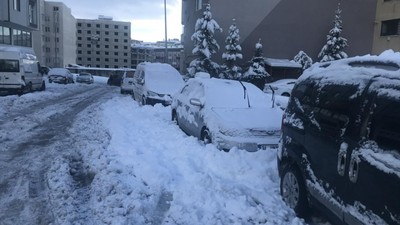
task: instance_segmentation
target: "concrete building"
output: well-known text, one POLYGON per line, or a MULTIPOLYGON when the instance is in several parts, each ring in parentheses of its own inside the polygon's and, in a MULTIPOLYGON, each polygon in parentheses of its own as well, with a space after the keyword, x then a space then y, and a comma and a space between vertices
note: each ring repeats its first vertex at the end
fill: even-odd
POLYGON ((400 0, 378 0, 377 5, 374 36, 373 49, 372 54, 379 54, 387 49, 391 49, 395 51, 400 51, 400 0))
POLYGON ((190 38, 194 32, 195 22, 203 13, 205 4, 210 3, 213 17, 223 29, 222 33, 216 32, 215 36, 221 48, 219 52, 213 56, 213 60, 222 63, 221 58, 228 30, 234 17, 240 31, 244 62, 250 60, 254 53, 256 44, 260 38, 263 45, 264 57, 292 59, 301 49, 315 60, 322 47, 326 42, 326 36, 333 25, 335 11, 339 3, 342 10, 343 31, 342 36, 348 39, 349 48, 344 49, 349 56, 369 54, 372 50, 375 14, 377 0, 351 0, 347 1, 331 0, 273 0, 269 1, 261 0, 244 1, 240 0, 182 0, 182 23, 184 27, 184 33, 181 38, 184 44, 184 63, 186 67, 194 57, 191 52, 194 46, 190 38))
POLYGON ((37 0, 2 0, 0 3, 0 44, 12 45, 29 47, 33 47, 33 32, 38 32, 39 28, 39 22, 40 8, 37 0))
POLYGON ((75 64, 77 56, 76 53, 77 49, 76 38, 76 20, 71 13, 71 9, 61 2, 54 2, 44 1, 44 12, 42 16, 41 38, 42 64, 52 67, 64 67, 70 64, 75 64))
POLYGON ((180 71, 181 67, 181 57, 183 49, 183 45, 181 44, 179 40, 169 40, 167 43, 167 58, 166 60, 165 47, 165 42, 161 41, 154 43, 145 43, 141 41, 133 41, 131 46, 132 50, 131 52, 132 56, 131 62, 132 60, 132 68, 136 68, 139 63, 147 61, 150 62, 156 62, 167 63, 171 65, 179 71, 180 71))
POLYGON ((120 68, 124 67, 129 68, 131 67, 131 23, 129 22, 113 21, 112 17, 99 16, 98 20, 81 19, 77 19, 77 65, 106 68, 120 68))

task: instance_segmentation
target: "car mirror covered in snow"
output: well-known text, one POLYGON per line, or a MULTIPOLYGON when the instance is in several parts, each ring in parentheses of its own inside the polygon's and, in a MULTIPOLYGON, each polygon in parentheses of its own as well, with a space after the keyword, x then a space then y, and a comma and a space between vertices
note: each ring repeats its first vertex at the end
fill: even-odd
POLYGON ((199 99, 193 98, 191 99, 190 100, 190 104, 195 105, 193 106, 203 107, 203 104, 199 99))

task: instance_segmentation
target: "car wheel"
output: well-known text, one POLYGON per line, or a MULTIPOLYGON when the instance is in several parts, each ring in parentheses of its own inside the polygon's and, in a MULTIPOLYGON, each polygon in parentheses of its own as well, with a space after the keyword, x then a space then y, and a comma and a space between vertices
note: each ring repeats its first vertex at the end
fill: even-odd
POLYGON ((40 91, 45 91, 46 88, 45 81, 42 81, 42 84, 39 90, 40 91))
POLYGON ((284 93, 281 94, 281 95, 286 97, 290 97, 290 94, 286 92, 284 93))
POLYGON ((295 211, 296 215, 304 218, 309 215, 309 206, 307 198, 307 194, 304 180, 299 171, 295 166, 289 165, 283 170, 283 174, 281 178, 280 189, 281 194, 284 201, 287 205, 295 211))
POLYGON ((175 124, 179 126, 179 124, 176 111, 173 111, 172 114, 172 120, 175 124))
POLYGON ((124 94, 125 93, 121 88, 120 93, 120 94, 124 94))
POLYGON ((205 142, 204 143, 204 144, 208 144, 212 143, 212 140, 210 132, 207 128, 204 128, 201 134, 201 141, 205 142))
POLYGON ((53 80, 49 79, 49 83, 52 83, 52 81, 53 80))
POLYGON ((147 104, 147 101, 145 96, 142 96, 142 102, 141 103, 143 106, 147 104))

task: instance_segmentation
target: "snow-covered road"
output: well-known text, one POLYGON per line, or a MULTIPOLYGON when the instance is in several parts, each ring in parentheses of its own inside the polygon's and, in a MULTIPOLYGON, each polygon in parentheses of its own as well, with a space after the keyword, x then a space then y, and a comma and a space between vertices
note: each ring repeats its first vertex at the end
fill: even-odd
POLYGON ((194 138, 186 135, 171 121, 170 108, 159 105, 140 107, 130 96, 119 95, 119 88, 106 86, 99 78, 94 85, 65 85, 49 84, 46 92, 37 92, 20 96, 10 96, 0 97, 0 220, 0 224, 186 224, 305 224, 282 201, 279 194, 279 179, 276 167, 276 150, 269 150, 252 153, 233 148, 229 153, 217 150, 213 145, 204 145, 194 138))

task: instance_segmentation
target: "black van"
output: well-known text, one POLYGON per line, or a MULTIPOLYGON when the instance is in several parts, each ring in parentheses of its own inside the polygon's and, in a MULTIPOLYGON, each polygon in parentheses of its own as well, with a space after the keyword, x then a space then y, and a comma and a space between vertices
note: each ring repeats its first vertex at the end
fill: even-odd
POLYGON ((325 213, 333 224, 400 224, 400 56, 397 55, 398 62, 378 56, 367 56, 348 59, 322 64, 317 64, 305 72, 298 80, 294 88, 282 121, 282 139, 278 154, 278 168, 281 179, 280 188, 283 199, 294 210, 298 216, 307 217, 311 208, 316 208, 325 213))

